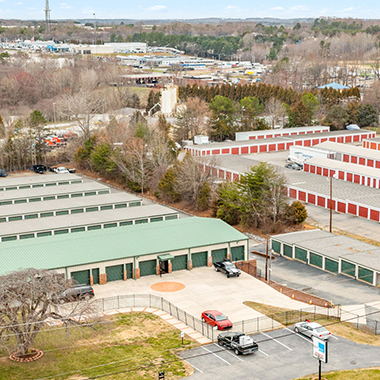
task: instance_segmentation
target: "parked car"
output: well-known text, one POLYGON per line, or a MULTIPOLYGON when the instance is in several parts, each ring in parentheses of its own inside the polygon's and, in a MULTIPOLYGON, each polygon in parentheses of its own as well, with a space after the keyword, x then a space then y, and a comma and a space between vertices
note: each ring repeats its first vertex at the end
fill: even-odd
POLYGON ((47 171, 47 167, 44 165, 33 165, 30 169, 36 173, 43 174, 47 171))
POLYGON ((7 177, 8 175, 8 173, 4 170, 6 169, 0 169, 0 177, 7 177))
POLYGON ((301 322, 299 322, 295 324, 294 330, 296 333, 300 333, 311 338, 314 336, 324 340, 329 339, 330 335, 331 337, 331 332, 330 332, 324 327, 318 323, 305 320, 307 321, 301 322))
POLYGON ((225 315, 220 312, 216 310, 206 310, 201 314, 201 318, 202 322, 206 323, 212 326, 217 326, 218 330, 223 330, 228 329, 233 327, 232 322, 225 315))
POLYGON ((76 169, 74 168, 70 168, 68 169, 69 173, 76 173, 76 169))
POLYGON ((285 168, 287 168, 299 171, 300 169, 301 171, 302 167, 296 163, 289 163, 285 165, 285 168))
POLYGON ((258 350, 258 344, 253 341, 253 339, 241 332, 225 332, 218 335, 218 345, 219 345, 228 349, 232 349, 236 355, 241 355, 239 354, 245 355, 252 354, 258 350))
POLYGON ((58 174, 65 174, 70 172, 64 167, 58 167, 54 169, 54 172, 58 174))
POLYGON ((94 289, 89 285, 80 284, 69 288, 64 291, 63 293, 54 295, 53 298, 53 302, 62 304, 66 302, 71 302, 79 300, 88 300, 95 296, 94 295, 94 289))
POLYGON ((232 277, 239 277, 241 273, 241 271, 229 260, 224 260, 226 261, 216 262, 213 264, 216 271, 218 272, 222 272, 226 274, 227 278, 232 277))

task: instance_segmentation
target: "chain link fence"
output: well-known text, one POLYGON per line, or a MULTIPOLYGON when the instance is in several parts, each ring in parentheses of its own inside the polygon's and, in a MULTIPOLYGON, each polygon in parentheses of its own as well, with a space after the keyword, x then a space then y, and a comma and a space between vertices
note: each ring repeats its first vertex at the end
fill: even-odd
MULTIPOLYGON (((213 341, 217 340, 218 331, 213 329, 210 325, 204 323, 198 318, 177 307, 162 297, 147 294, 133 295, 125 295, 100 299, 96 301, 101 311, 117 310, 125 308, 155 308, 163 311, 169 314, 209 339, 213 341)), ((251 334, 268 331, 283 327, 283 325, 290 325, 306 319, 313 320, 329 319, 331 318, 340 319, 340 308, 324 308, 316 306, 312 306, 301 310, 291 310, 284 312, 274 314, 270 316, 265 316, 234 322, 231 331, 240 331, 247 334, 251 334)))

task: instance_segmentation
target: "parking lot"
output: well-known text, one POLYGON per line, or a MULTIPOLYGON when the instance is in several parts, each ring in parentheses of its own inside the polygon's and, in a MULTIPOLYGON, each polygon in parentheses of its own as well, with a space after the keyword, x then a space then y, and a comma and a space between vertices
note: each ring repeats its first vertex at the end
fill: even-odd
MULTIPOLYGON (((292 327, 252 335, 252 339, 259 344, 259 351, 252 355, 244 356, 238 355, 215 344, 198 347, 182 353, 181 357, 195 369, 191 379, 225 379, 278 380, 289 380, 318 372, 318 360, 312 357, 312 341, 303 335, 295 334, 292 327)), ((379 366, 380 347, 361 345, 339 337, 331 336, 329 343, 329 363, 322 365, 322 371, 350 369, 375 366, 379 366)))

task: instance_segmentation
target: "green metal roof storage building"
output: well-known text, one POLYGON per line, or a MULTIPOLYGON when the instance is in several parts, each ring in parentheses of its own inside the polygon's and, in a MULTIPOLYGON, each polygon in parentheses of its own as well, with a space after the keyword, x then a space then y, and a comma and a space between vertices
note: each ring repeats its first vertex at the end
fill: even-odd
POLYGON ((247 259, 248 249, 248 238, 221 220, 206 218, 192 217, 155 223, 139 224, 126 227, 103 229, 73 234, 60 235, 24 240, 11 241, 1 243, 0 256, 0 275, 22 268, 32 267, 53 270, 65 275, 66 279, 75 279, 81 283, 104 284, 109 281, 133 278, 137 279, 141 276, 159 274, 161 270, 168 272, 202 266, 211 266, 212 262, 229 258, 234 261, 247 259))
POLYGON ((4 179, 0 178, 0 191, 22 190, 23 189, 44 187, 71 184, 76 184, 84 182, 82 178, 73 174, 47 174, 45 175, 27 176, 8 178, 4 179))
POLYGON ((111 190, 108 186, 91 181, 77 184, 46 186, 42 187, 14 190, 9 190, 0 192, 0 207, 5 205, 18 204, 30 202, 49 201, 53 200, 78 197, 96 195, 111 193, 111 190))
POLYGON ((128 207, 141 206, 142 202, 142 198, 123 192, 111 193, 99 195, 92 197, 79 197, 59 199, 52 202, 31 202, 1 206, 0 209, 0 223, 22 220, 27 220, 52 216, 72 214, 83 212, 107 210, 128 207))
POLYGON ((347 237, 319 230, 309 230, 277 235, 271 237, 272 251, 290 259, 295 259, 307 264, 311 265, 334 274, 342 274, 365 282, 374 286, 380 285, 380 248, 376 246, 347 237))
POLYGON ((26 239, 78 232, 89 231, 99 229, 115 227, 154 222, 179 218, 178 212, 167 207, 155 204, 138 207, 127 207, 125 203, 121 203, 114 209, 99 211, 98 206, 83 208, 77 208, 72 210, 71 214, 59 215, 55 218, 52 211, 42 213, 40 218, 15 221, 0 224, 0 241, 2 242, 20 239, 26 239))

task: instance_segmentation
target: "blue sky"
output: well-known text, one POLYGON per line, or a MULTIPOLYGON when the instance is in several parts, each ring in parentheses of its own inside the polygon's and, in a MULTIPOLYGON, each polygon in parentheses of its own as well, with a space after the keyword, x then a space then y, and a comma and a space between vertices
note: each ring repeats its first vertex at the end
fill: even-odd
MULTIPOLYGON (((111 18, 151 19, 221 17, 228 18, 267 17, 286 18, 327 16, 365 18, 380 18, 380 5, 378 1, 368 0, 364 6, 361 2, 351 0, 319 1, 287 1, 271 0, 256 2, 245 0, 222 0, 218 1, 212 0, 140 0, 135 1, 115 0, 106 1, 102 0, 50 0, 51 19, 70 19, 93 18, 93 12, 98 19, 111 18)), ((22 19, 44 19, 45 0, 0 0, 0 18, 7 19, 13 18, 22 19)))

